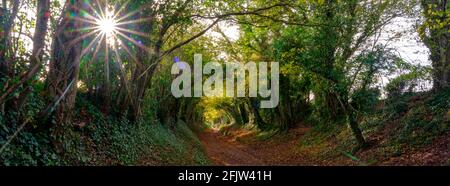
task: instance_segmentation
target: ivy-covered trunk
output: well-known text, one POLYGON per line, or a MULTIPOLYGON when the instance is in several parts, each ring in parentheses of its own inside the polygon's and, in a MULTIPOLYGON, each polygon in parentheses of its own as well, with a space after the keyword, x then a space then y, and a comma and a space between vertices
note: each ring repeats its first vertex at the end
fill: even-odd
POLYGON ((77 83, 79 74, 82 46, 80 42, 73 43, 75 39, 81 36, 80 32, 78 31, 81 25, 80 21, 78 21, 73 17, 79 15, 83 2, 82 0, 67 0, 66 2, 65 9, 62 14, 63 16, 62 20, 57 27, 55 36, 53 40, 51 59, 49 69, 48 76, 46 80, 46 89, 50 98, 53 99, 47 112, 50 113, 54 110, 55 111, 56 121, 59 123, 63 123, 70 119, 71 112, 75 105, 75 101, 77 93, 77 83))
POLYGON ((426 46, 430 49, 431 55, 430 57, 432 62, 433 72, 433 86, 434 90, 439 91, 450 87, 449 81, 450 73, 450 25, 448 21, 449 16, 448 12, 450 8, 450 1, 444 0, 422 0, 421 3, 426 21, 425 21, 420 30, 422 39, 423 39, 426 46))

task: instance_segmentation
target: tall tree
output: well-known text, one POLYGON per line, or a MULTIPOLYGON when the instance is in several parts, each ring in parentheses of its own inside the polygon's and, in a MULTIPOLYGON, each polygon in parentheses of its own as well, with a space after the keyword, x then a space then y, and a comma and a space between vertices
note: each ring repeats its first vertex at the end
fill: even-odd
POLYGON ((74 18, 80 15, 81 11, 85 5, 83 0, 67 0, 65 3, 64 9, 62 13, 62 18, 57 27, 55 35, 53 39, 51 58, 48 75, 46 81, 46 88, 50 97, 54 100, 46 112, 56 111, 56 117, 58 122, 65 122, 66 119, 70 118, 70 113, 74 106, 77 92, 77 84, 79 73, 82 46, 80 42, 72 42, 81 36, 80 30, 82 23, 74 18))
POLYGON ((308 1, 300 3, 296 6, 296 15, 290 15, 288 19, 281 19, 277 20, 289 25, 283 32, 283 38, 278 46, 280 61, 294 61, 294 65, 300 66, 303 77, 311 77, 311 85, 305 96, 309 96, 309 91, 314 93, 316 111, 323 121, 334 123, 347 123, 360 147, 366 146, 366 142, 359 127, 359 111, 352 106, 352 95, 355 89, 359 89, 359 84, 354 82, 352 77, 357 76, 362 73, 353 59, 357 52, 374 45, 370 40, 377 32, 401 14, 394 8, 402 6, 402 2, 392 1, 364 1, 352 0, 346 1, 327 0, 323 1, 308 1))
POLYGON ((44 53, 45 43, 45 38, 47 34, 48 27, 48 23, 50 16, 50 0, 38 0, 37 3, 37 14, 35 31, 33 39, 33 48, 31 60, 32 60, 31 64, 34 65, 34 64, 42 61, 42 57, 44 53))
POLYGON ((10 41, 11 32, 13 28, 15 19, 16 19, 18 12, 19 12, 20 0, 11 0, 9 4, 10 4, 10 7, 7 6, 7 1, 2 2, 3 6, 1 11, 0 14, 1 22, 2 20, 0 39, 0 78, 8 76, 10 72, 10 68, 11 63, 9 58, 8 57, 7 51, 9 51, 10 41))
POLYGON ((433 88, 438 91, 446 88, 450 87, 449 81, 450 73, 450 1, 446 0, 421 0, 421 5, 423 9, 425 20, 420 30, 420 34, 426 46, 430 49, 431 53, 430 57, 432 62, 433 70, 433 88))
MULTIPOLYGON (((38 73, 41 68, 43 64, 42 58, 44 53, 45 43, 45 38, 47 33, 48 27, 48 23, 50 15, 49 9, 50 9, 50 0, 38 0, 37 13, 35 32, 33 38, 33 47, 32 54, 30 60, 30 69, 20 78, 19 82, 7 87, 5 91, 0 95, 0 104, 4 103, 9 95, 15 91, 21 86, 34 77, 38 73)), ((22 97, 26 96, 25 93, 22 97)))

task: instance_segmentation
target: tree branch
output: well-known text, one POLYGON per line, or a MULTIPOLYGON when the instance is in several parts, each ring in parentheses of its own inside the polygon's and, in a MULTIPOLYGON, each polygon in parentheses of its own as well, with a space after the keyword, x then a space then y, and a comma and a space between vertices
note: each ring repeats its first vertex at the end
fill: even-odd
POLYGON ((214 19, 214 22, 210 24, 207 28, 196 34, 190 38, 174 46, 166 51, 162 53, 161 57, 163 57, 169 54, 179 48, 189 43, 205 34, 207 32, 217 24, 224 19, 232 16, 249 15, 258 15, 258 13, 264 11, 272 9, 278 7, 282 7, 288 5, 286 4, 276 4, 274 5, 257 9, 251 11, 243 12, 237 12, 222 14, 223 15, 210 16, 192 15, 192 17, 196 17, 206 19, 214 19))

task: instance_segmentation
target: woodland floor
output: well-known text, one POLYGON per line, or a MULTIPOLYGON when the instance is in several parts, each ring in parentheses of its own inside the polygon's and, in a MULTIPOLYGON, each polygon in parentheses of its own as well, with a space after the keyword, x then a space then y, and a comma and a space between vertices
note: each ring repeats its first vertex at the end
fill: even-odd
MULTIPOLYGON (((328 157, 318 157, 318 154, 324 154, 335 147, 328 146, 322 149, 318 148, 301 148, 302 137, 311 129, 306 127, 298 127, 289 131, 287 135, 281 136, 277 135, 267 140, 259 140, 255 139, 255 134, 244 129, 234 130, 225 136, 221 132, 210 130, 197 134, 200 140, 206 153, 213 165, 222 166, 265 166, 270 165, 279 166, 305 166, 354 165, 361 165, 361 163, 343 155, 339 155, 328 157)), ((368 149, 354 155, 368 162, 368 159, 377 159, 374 163, 364 165, 444 165, 448 164, 450 153, 449 135, 445 135, 438 138, 430 145, 419 149, 409 150, 404 152, 400 155, 393 157, 386 157, 386 154, 381 152, 378 144, 368 149)))

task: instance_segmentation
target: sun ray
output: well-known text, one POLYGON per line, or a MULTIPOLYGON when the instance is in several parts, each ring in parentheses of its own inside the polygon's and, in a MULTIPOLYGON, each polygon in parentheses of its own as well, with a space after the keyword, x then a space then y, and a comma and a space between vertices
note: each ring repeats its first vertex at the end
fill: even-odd
POLYGON ((84 56, 88 51, 89 53, 89 51, 92 47, 93 46, 97 43, 98 43, 99 39, 102 40, 99 38, 104 36, 100 34, 101 35, 97 35, 88 45, 85 49, 84 48, 81 54, 81 56, 84 56))
POLYGON ((145 46, 141 43, 140 43, 132 38, 129 37, 122 33, 120 32, 122 31, 116 31, 118 32, 114 32, 116 33, 123 37, 137 46, 146 51, 148 52, 152 51, 147 47, 145 46))
POLYGON ((121 20, 118 20, 118 17, 127 6, 131 0, 129 0, 125 2, 119 9, 113 17, 113 19, 117 19, 115 20, 119 21, 121 20))
POLYGON ((136 31, 134 31, 132 30, 119 27, 116 27, 116 29, 127 33, 133 34, 144 37, 150 37, 148 34, 136 31))
MULTIPOLYGON (((132 54, 130 50, 126 45, 127 44, 122 44, 121 47, 123 47, 123 48, 132 59, 133 61, 134 62, 139 65, 142 66, 142 64, 137 60, 136 56, 132 54)), ((119 40, 120 40, 117 36, 113 36, 115 37, 119 40)))
POLYGON ((118 23, 119 22, 124 20, 136 14, 142 10, 139 9, 137 10, 135 10, 130 12, 123 16, 119 18, 117 18, 118 23))
POLYGON ((94 55, 97 55, 98 51, 99 52, 102 41, 105 39, 105 35, 103 34, 102 33, 101 38, 98 43, 98 46, 94 52, 94 55))
POLYGON ((89 32, 82 35, 76 38, 70 42, 68 46, 72 46, 76 44, 82 40, 87 38, 97 33, 98 31, 99 30, 95 30, 90 32, 89 32))
POLYGON ((101 34, 100 36, 102 37, 100 38, 99 42, 97 42, 98 44, 95 50, 94 51, 93 56, 91 60, 94 61, 92 60, 96 59, 97 56, 99 51, 100 51, 101 44, 105 36, 106 35, 101 34))
POLYGON ((142 18, 140 19, 132 20, 128 21, 120 22, 117 23, 117 26, 121 26, 131 24, 137 23, 141 23, 143 22, 152 20, 152 18, 142 18))
POLYGON ((81 10, 82 13, 84 18, 89 19, 93 21, 96 21, 98 19, 96 17, 92 15, 88 12, 85 10, 81 10))
MULTIPOLYGON (((105 13, 102 8, 103 7, 108 8, 106 6, 102 6, 102 4, 97 0, 96 1, 98 8, 99 6, 100 13, 100 17, 105 17, 105 13)), ((107 4, 106 1, 105 4, 107 4)))
MULTIPOLYGON (((89 5, 88 6, 92 11, 95 15, 97 17, 102 17, 98 11, 99 10, 95 9, 89 2, 85 4, 89 5)), ((91 15, 91 16, 95 18, 95 17, 91 15)))
POLYGON ((95 20, 89 20, 84 18, 78 17, 76 17, 72 18, 78 21, 80 21, 86 23, 94 24, 95 25, 99 23, 95 20))
MULTIPOLYGON (((117 46, 118 45, 114 45, 113 48, 114 53, 120 70, 121 72, 122 77, 124 80, 123 82, 127 91, 130 92, 130 90, 129 86, 127 82, 126 71, 124 68, 121 57, 120 56, 117 46)), ((117 39, 119 38, 115 38, 117 37, 115 36, 114 35, 115 39, 117 39)))
POLYGON ((110 90, 109 84, 110 86, 110 76, 109 59, 109 52, 108 41, 109 40, 105 39, 105 59, 104 63, 105 75, 106 88, 108 95, 110 90))
MULTIPOLYGON (((90 66, 96 58, 101 46, 101 41, 102 41, 104 36, 103 34, 99 34, 98 36, 97 34, 97 38, 99 35, 100 39, 98 41, 100 42, 93 42, 98 44, 97 45, 95 48, 93 55, 92 55, 90 60, 88 60, 88 63, 86 65, 86 74, 87 72, 87 71, 90 66)), ((88 49, 90 49, 89 46, 88 49)))
POLYGON ((99 27, 97 26, 88 26, 90 27, 85 27, 73 30, 73 31, 78 32, 94 31, 95 31, 99 29, 99 27))

